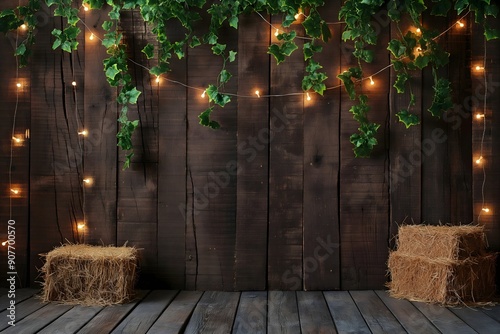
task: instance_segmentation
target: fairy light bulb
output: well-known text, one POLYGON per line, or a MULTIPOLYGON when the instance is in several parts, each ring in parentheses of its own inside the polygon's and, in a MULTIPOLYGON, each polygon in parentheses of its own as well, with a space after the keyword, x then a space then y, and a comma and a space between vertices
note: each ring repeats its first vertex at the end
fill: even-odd
POLYGON ((20 190, 16 188, 12 188, 11 191, 14 195, 18 195, 20 192, 20 190))
POLYGON ((277 37, 279 34, 279 29, 276 29, 274 35, 275 36, 277 37))
POLYGON ((295 20, 296 20, 300 17, 300 13, 298 13, 294 15, 295 20))
POLYGON ((83 179, 84 184, 88 186, 92 185, 93 182, 92 178, 88 177, 90 178, 87 178, 83 179))
POLYGON ((482 210, 483 211, 487 213, 490 212, 490 209, 486 207, 483 207, 482 210))
POLYGON ((306 99, 307 101, 311 101, 311 97, 308 91, 306 94, 306 99))
POLYGON ((86 226, 85 223, 78 223, 77 225, 77 229, 79 230, 83 230, 85 227, 86 226))
POLYGON ((83 130, 79 132, 78 131, 78 135, 84 136, 84 137, 88 135, 88 131, 85 129, 83 130))
POLYGON ((202 97, 200 98, 205 98, 206 94, 206 90, 204 90, 200 96, 202 97))
POLYGON ((260 95, 260 91, 258 90, 256 90, 255 93, 256 96, 260 98, 261 96, 260 95))
POLYGON ((89 38, 90 40, 94 40, 94 36, 95 37, 93 33, 92 32, 89 38))
POLYGON ((76 81, 72 81, 71 85, 72 83, 72 86, 76 87, 77 86, 77 82, 76 81))
POLYGON ((88 11, 90 9, 85 5, 83 5, 83 7, 84 11, 88 11))
POLYGON ((1 246, 6 246, 8 243, 8 241, 5 241, 1 243, 3 245, 1 246))
POLYGON ((27 25, 25 24, 23 24, 19 27, 23 30, 26 30, 27 29, 27 25))
POLYGON ((462 28, 466 25, 464 23, 459 20, 460 21, 456 21, 458 22, 456 23, 458 27, 462 28))
POLYGON ((480 165, 483 161, 483 157, 481 156, 475 160, 476 164, 480 165))
POLYGON ((483 114, 478 113, 478 115, 477 113, 475 117, 477 118, 475 119, 481 119, 485 117, 484 114, 483 114))
POLYGON ((370 83, 370 85, 374 85, 375 83, 372 77, 372 76, 369 77, 370 83))
POLYGON ((17 88, 21 88, 22 86, 23 85, 19 82, 16 83, 17 88))
POLYGON ((478 64, 475 68, 476 71, 480 71, 484 70, 484 67, 479 65, 478 64))
POLYGON ((23 142, 23 139, 18 137, 13 136, 15 137, 12 137, 12 140, 17 144, 19 144, 23 142))
POLYGON ((421 29, 419 28, 417 28, 416 31, 417 34, 420 34, 421 33, 421 29))

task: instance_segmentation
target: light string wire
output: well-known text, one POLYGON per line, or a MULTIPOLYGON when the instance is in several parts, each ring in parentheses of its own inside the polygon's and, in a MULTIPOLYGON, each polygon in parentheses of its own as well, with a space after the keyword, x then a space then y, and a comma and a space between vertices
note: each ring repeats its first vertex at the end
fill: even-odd
MULTIPOLYGON (((302 91, 303 92, 295 92, 280 94, 259 94, 258 96, 254 95, 242 94, 226 92, 220 92, 223 94, 230 96, 241 98, 271 98, 276 97, 299 96, 303 96, 307 93, 302 91)), ((393 66, 393 64, 391 63, 377 71, 360 79, 354 81, 354 83, 359 83, 366 80, 372 80, 372 78, 393 66)), ((191 86, 187 84, 161 76, 165 81, 180 85, 186 88, 203 92, 206 90, 199 87, 191 86)), ((457 23, 467 17, 471 10, 468 10, 465 14, 460 17, 457 21, 451 25, 445 30, 432 39, 436 40, 453 28, 457 23)), ((102 42, 103 41, 80 17, 80 21, 91 34, 95 38, 102 42)), ((146 66, 137 62, 130 58, 127 58, 130 62, 146 70, 150 71, 150 69, 146 66)), ((262 14, 258 12, 255 12, 273 29, 277 29, 274 25, 264 18, 262 14)), ((325 90, 331 90, 343 87, 343 83, 326 88, 325 90)), ((345 22, 333 22, 328 24, 342 24, 345 22)), ((306 39, 311 39, 307 37, 302 37, 306 39)), ((301 37, 300 35, 295 38, 301 37)))
MULTIPOLYGON (((486 129, 487 96, 488 94, 488 83, 486 70, 487 56, 487 44, 486 37, 484 37, 483 42, 484 47, 483 64, 483 76, 484 84, 483 107, 483 115, 482 119, 483 123, 481 140, 480 145, 480 155, 479 159, 483 159, 483 152, 486 129)), ((486 173, 486 168, 484 162, 480 161, 481 163, 483 178, 481 186, 481 208, 479 211, 477 219, 479 224, 482 212, 488 210, 485 206, 485 195, 486 173)))

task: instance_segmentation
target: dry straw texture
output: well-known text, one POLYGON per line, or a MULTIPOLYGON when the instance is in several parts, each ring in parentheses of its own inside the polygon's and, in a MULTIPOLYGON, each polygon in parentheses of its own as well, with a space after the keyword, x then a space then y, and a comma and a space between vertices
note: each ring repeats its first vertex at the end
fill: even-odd
POLYGON ((496 254, 487 254, 486 245, 483 226, 444 226, 406 225, 399 228, 398 245, 397 251, 390 253, 388 265, 392 280, 389 284, 391 297, 451 305, 467 304, 471 305, 489 302, 493 299, 495 291, 495 268, 496 254))
POLYGON ((75 244, 61 246, 44 255, 46 261, 41 270, 44 280, 42 294, 42 301, 56 301, 69 304, 92 305, 102 306, 123 303, 129 301, 133 296, 136 275, 137 257, 137 249, 129 247, 106 247, 75 244))

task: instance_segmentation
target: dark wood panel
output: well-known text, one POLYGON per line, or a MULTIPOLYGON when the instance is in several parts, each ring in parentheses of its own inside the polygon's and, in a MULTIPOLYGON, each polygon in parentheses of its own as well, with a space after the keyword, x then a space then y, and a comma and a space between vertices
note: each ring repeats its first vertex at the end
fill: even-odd
POLYGON ((116 334, 121 333, 146 333, 164 310, 170 303, 178 292, 175 290, 156 290, 158 291, 153 291, 145 298, 141 302, 112 332, 116 334))
POLYGON ((53 303, 46 306, 29 315, 21 321, 16 322, 15 326, 11 326, 7 329, 2 332, 4 333, 27 334, 35 333, 40 330, 65 313, 74 306, 57 304, 53 303))
POLYGON ((364 318, 372 333, 389 333, 404 332, 403 328, 393 315, 379 298, 373 291, 351 291, 350 293, 358 308, 364 318))
POLYGON ((149 291, 141 290, 143 291, 138 291, 137 295, 133 302, 127 303, 128 304, 116 305, 111 307, 107 307, 100 312, 82 328, 77 332, 80 334, 108 333, 112 331, 127 315, 130 311, 134 309, 139 303, 148 293, 149 291))
POLYGON ((323 295, 321 291, 308 292, 304 291, 297 291, 297 298, 298 308, 301 330, 302 333, 337 333, 334 324, 323 295))
POLYGON ((236 292, 209 292, 205 292, 195 308, 185 331, 187 333, 230 333, 238 303, 240 293, 236 292))
POLYGON ((371 333, 362 315, 350 295, 348 291, 325 291, 324 296, 335 324, 337 330, 342 333, 365 333, 363 334, 371 333))
MULTIPOLYGON (((15 299, 16 303, 19 303, 31 297, 39 291, 36 289, 23 288, 15 291, 15 299)), ((11 300, 13 296, 12 297, 12 292, 9 292, 10 289, 5 289, 5 295, 0 296, 0 309, 4 310, 5 309, 10 306, 11 300)))
POLYGON ((117 121, 116 89, 110 87, 103 71, 103 60, 108 57, 105 49, 97 38, 89 39, 92 34, 101 38, 105 35, 101 25, 107 17, 97 11, 86 11, 84 21, 93 31, 84 30, 85 70, 84 74, 85 80, 84 114, 79 131, 87 130, 88 136, 81 137, 81 144, 84 149, 84 177, 91 177, 93 181, 92 186, 85 188, 84 199, 84 209, 86 224, 85 241, 92 244, 116 244, 117 198, 117 149, 116 145, 117 121))
MULTIPOLYGON (((238 136, 237 146, 238 150, 237 162, 241 171, 238 175, 237 180, 235 270, 234 290, 265 290, 267 281, 267 226, 268 212, 267 208, 268 182, 268 157, 270 137, 270 127, 269 100, 256 97, 250 98, 238 98, 238 116, 237 120, 238 136), (252 182, 246 182, 250 177, 252 182)), ((256 15, 241 17, 239 24, 238 47, 238 89, 241 94, 252 95, 256 90, 269 91, 269 63, 270 59, 267 50, 270 39, 270 32, 269 25, 256 15), (252 76, 252 80, 247 79, 252 76)))
POLYGON ((75 333, 81 328, 102 310, 102 307, 96 306, 75 306, 59 317, 54 321, 37 333, 44 334, 68 334, 75 333))
POLYGON ((480 311, 473 308, 449 308, 450 312, 451 311, 469 326, 474 330, 479 333, 493 333, 493 329, 500 329, 500 323, 480 311))
POLYGON ((291 291, 268 291, 268 320, 267 329, 269 334, 280 333, 301 333, 298 313, 297 298, 295 292, 291 291))
MULTIPOLYGON (((15 305, 16 306, 15 315, 15 324, 20 321, 27 317, 34 312, 47 305, 43 303, 35 296, 34 296, 15 305)), ((11 327, 8 323, 10 319, 6 317, 10 312, 10 310, 6 310, 2 312, 1 311, 0 315, 4 321, 0 323, 0 330, 3 330, 7 328, 11 327)))
MULTIPOLYGON (((277 95, 291 93, 300 93, 296 96, 272 97, 270 101, 270 109, 284 115, 287 120, 284 130, 272 129, 271 133, 273 140, 270 144, 269 190, 268 285, 268 289, 289 290, 299 290, 303 289, 302 268, 303 246, 303 173, 304 135, 303 130, 304 114, 304 98, 300 84, 304 69, 303 55, 299 51, 295 51, 283 64, 277 65, 275 59, 271 58, 270 91, 260 93, 277 95)), ((303 35, 303 29, 297 23, 284 30, 295 30, 298 35, 303 35)), ((281 17, 273 17, 271 22, 277 27, 281 28, 281 17)), ((271 42, 278 42, 274 34, 275 30, 270 28, 271 42)), ((303 41, 295 40, 296 44, 301 48, 303 41)))
POLYGON ((418 302, 412 302, 442 333, 459 333, 463 334, 472 333, 477 333, 473 329, 469 327, 466 323, 459 318, 449 310, 443 307, 438 305, 434 305, 418 302))
POLYGON ((263 291, 255 292, 246 291, 241 293, 240 299, 232 331, 232 333, 244 334, 245 333, 263 334, 267 333, 267 292, 263 291))
POLYGON ((164 334, 183 333, 189 319, 196 305, 203 293, 199 291, 181 291, 148 331, 147 334, 164 334))
MULTIPOLYGON (((303 263, 304 281, 304 290, 340 289, 339 205, 339 164, 340 98, 340 89, 326 91, 324 97, 311 93, 311 101, 304 101, 304 195, 303 199, 304 235, 303 263)), ((325 82, 328 87, 332 87, 338 84, 338 80, 334 75, 340 70, 340 49, 336 46, 340 45, 341 31, 334 26, 330 26, 333 38, 323 46, 323 52, 313 58, 323 66, 323 70, 329 78, 325 82)), ((333 22, 337 19, 340 6, 340 2, 327 2, 321 13, 323 18, 328 22, 333 22)))

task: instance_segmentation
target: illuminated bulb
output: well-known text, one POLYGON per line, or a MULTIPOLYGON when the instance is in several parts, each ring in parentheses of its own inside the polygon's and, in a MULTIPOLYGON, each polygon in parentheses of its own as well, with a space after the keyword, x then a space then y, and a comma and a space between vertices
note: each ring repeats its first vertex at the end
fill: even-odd
POLYGON ((373 85, 376 83, 374 82, 372 76, 369 77, 370 81, 370 84, 373 85))
POLYGON ((255 91, 255 95, 257 95, 260 99, 260 94, 259 90, 257 90, 255 91))
POLYGON ((206 94, 206 90, 204 90, 201 95, 202 98, 205 98, 206 94))
POLYGON ((296 13, 298 14, 294 14, 296 15, 294 17, 296 21, 300 16, 300 13, 296 13))
POLYGON ((94 38, 94 34, 92 32, 89 38, 91 40, 95 39, 94 38))
POLYGON ((158 83, 160 83, 160 77, 158 76, 156 76, 155 82, 158 83))
POLYGON ((26 30, 27 29, 27 25, 25 24, 23 24, 20 26, 22 30, 26 30))
POLYGON ((421 33, 421 29, 419 28, 417 28, 416 31, 417 34, 420 34, 421 33))
POLYGON ((478 64, 475 68, 477 72, 478 71, 484 70, 484 67, 479 65, 478 64))
POLYGON ((18 195, 20 193, 19 189, 13 189, 15 188, 11 189, 11 192, 16 195, 18 195))
POLYGON ((88 131, 87 130, 83 130, 79 132, 78 131, 78 135, 87 136, 88 135, 88 131))
POLYGON ((78 223, 77 226, 78 230, 83 230, 85 228, 85 224, 83 223, 78 223))
POLYGON ((90 9, 85 5, 83 5, 83 7, 84 11, 88 11, 90 9))
POLYGON ((72 84, 72 86, 76 87, 77 84, 76 81, 73 81, 72 84))
POLYGON ((277 28, 274 34, 276 37, 279 35, 279 31, 277 28))
POLYGON ((481 156, 477 159, 476 159, 475 163, 476 161, 476 164, 481 164, 483 159, 483 157, 481 156))
POLYGON ((3 243, 2 241, 2 246, 6 246, 8 242, 9 241, 4 241, 3 243))
POLYGON ((466 25, 460 21, 457 21, 457 25, 461 28, 462 28, 466 25))
POLYGON ((484 114, 478 114, 480 113, 476 114, 476 119, 480 119, 485 117, 484 114))
POLYGON ((19 88, 23 87, 21 86, 23 85, 19 82, 15 84, 17 85, 16 86, 19 88))
POLYGON ((21 138, 13 137, 11 138, 17 143, 21 143, 22 141, 22 139, 21 138))
POLYGON ((417 52, 421 52, 422 51, 421 47, 418 47, 416 48, 417 52))
POLYGON ((310 101, 311 99, 311 97, 309 93, 307 91, 306 96, 307 101, 310 101))
POLYGON ((91 185, 92 183, 92 179, 90 178, 87 178, 83 179, 83 182, 88 185, 91 185))
POLYGON ((481 209, 483 210, 481 211, 488 212, 491 210, 489 208, 485 207, 481 209))

